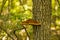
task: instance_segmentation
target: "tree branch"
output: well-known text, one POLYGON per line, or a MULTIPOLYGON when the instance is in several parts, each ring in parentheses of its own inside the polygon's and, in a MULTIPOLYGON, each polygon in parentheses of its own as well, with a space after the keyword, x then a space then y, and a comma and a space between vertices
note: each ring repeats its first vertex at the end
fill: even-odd
POLYGON ((0 13, 0 16, 3 10, 3 8, 7 0, 3 0, 0 13))

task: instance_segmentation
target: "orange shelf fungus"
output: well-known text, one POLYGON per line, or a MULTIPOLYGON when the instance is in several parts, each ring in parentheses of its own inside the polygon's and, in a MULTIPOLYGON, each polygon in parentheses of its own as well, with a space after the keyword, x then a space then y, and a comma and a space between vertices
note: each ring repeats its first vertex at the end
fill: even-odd
POLYGON ((32 19, 28 19, 28 20, 22 22, 21 24, 24 25, 41 25, 40 22, 36 21, 32 19))

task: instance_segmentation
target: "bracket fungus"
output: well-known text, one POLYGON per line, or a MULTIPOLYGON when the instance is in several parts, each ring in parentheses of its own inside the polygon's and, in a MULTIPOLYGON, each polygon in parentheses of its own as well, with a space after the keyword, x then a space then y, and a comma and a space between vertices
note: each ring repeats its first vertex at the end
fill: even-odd
POLYGON ((37 25, 35 26, 41 25, 40 22, 36 21, 32 19, 28 19, 28 20, 22 22, 21 25, 37 25))

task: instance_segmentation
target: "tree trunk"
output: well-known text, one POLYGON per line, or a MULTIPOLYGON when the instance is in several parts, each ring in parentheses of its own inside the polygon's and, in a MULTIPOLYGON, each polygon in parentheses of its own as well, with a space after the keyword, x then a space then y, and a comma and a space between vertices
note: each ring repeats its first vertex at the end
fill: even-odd
POLYGON ((51 0, 33 0, 33 19, 40 22, 41 24, 41 26, 40 27, 36 26, 33 26, 33 33, 34 35, 33 40, 50 40, 50 32, 51 20, 51 11, 52 13, 51 8, 52 10, 51 5, 51 0))

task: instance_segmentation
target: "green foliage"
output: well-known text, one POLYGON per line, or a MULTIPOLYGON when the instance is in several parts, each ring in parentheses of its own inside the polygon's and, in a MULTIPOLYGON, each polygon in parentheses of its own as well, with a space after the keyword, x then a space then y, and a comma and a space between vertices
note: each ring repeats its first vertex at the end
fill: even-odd
MULTIPOLYGON (((22 28, 22 25, 21 27, 20 22, 24 21, 22 20, 31 19, 32 17, 32 11, 31 13, 32 9, 32 3, 31 5, 32 1, 33 0, 20 0, 22 1, 18 0, 11 0, 13 1, 5 0, 0 0, 0 11, 1 17, 0 15, 0 20, 3 20, 4 25, 3 23, 4 26, 1 26, 4 28, 2 29, 9 30, 7 29, 12 30, 18 29, 16 28, 22 28)), ((30 30, 33 31, 29 28, 27 31, 30 33, 31 33, 30 30)), ((0 36, 2 38, 5 36, 2 37, 0 36)), ((18 30, 16 30, 16 31, 17 31, 18 30)), ((18 33, 19 33, 19 32, 18 31, 18 33)))
POLYGON ((54 34, 53 33, 51 38, 52 38, 51 40, 60 40, 59 38, 60 34, 59 34, 60 32, 58 32, 60 30, 60 0, 52 0, 52 18, 54 19, 52 21, 54 20, 54 23, 53 24, 54 26, 51 26, 55 28, 51 28, 54 30, 52 33, 55 32, 54 34), (58 34, 59 36, 57 36, 58 34), (55 35, 54 35, 55 34, 55 35))

